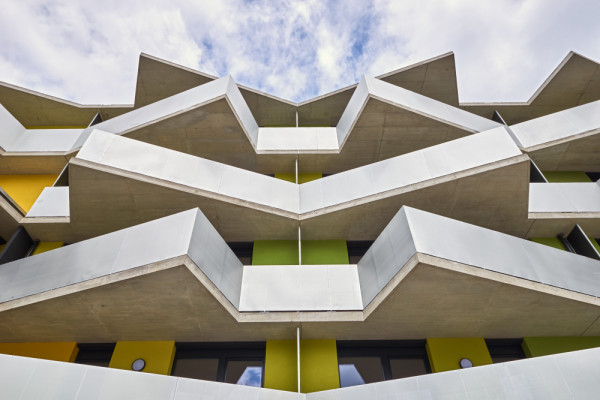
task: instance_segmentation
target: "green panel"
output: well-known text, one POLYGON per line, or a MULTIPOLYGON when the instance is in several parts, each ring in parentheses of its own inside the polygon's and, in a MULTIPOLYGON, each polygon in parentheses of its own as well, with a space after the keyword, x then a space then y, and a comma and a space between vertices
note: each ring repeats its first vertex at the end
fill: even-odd
POLYGON ((308 393, 339 388, 339 375, 336 340, 332 339, 327 339, 323 340, 302 340, 300 345, 301 349, 300 353, 301 367, 301 393, 308 393))
POLYGON ((332 264, 349 264, 347 245, 345 240, 324 240, 320 241, 316 240, 308 240, 306 241, 302 241, 302 264, 305 265, 332 264))
POLYGON ((579 182, 592 182, 588 175, 581 171, 544 171, 543 174, 549 183, 579 182))
POLYGON ((522 343, 522 347, 527 357, 535 357, 586 349, 600 347, 600 337, 525 337, 522 343))
MULTIPOLYGON (((255 241, 253 246, 252 265, 298 265, 298 242, 293 240, 282 240, 278 241, 255 241)), ((307 265, 330 264, 349 264, 349 261, 346 241, 342 240, 335 240, 315 241, 309 240, 307 241, 302 241, 302 264, 307 265)))
POLYGON ((266 345, 265 359, 264 386, 266 388, 297 392, 297 344, 295 340, 267 340, 266 345))
MULTIPOLYGON (((301 184, 322 178, 322 173, 298 173, 298 183, 301 184)), ((295 173, 277 173, 273 175, 275 178, 287 181, 294 183, 296 182, 296 177, 295 173)))
MULTIPOLYGON (((301 340, 300 346, 301 374, 301 393, 306 393, 339 388, 339 376, 336 341, 332 339, 316 340, 301 340)), ((295 340, 271 340, 266 343, 264 388, 283 390, 297 392, 297 345, 295 340)))
POLYGON ((426 347, 432 371, 433 372, 439 372, 460 369, 459 361, 463 358, 468 358, 476 366, 492 364, 492 360, 483 338, 428 338, 426 342, 426 347))
POLYGON ((545 238, 541 238, 537 237, 539 238, 531 238, 530 240, 537 243, 556 248, 562 250, 567 250, 563 243, 562 244, 561 240, 555 237, 545 238))
POLYGON ((298 242, 294 240, 274 240, 272 241, 255 241, 253 246, 252 265, 298 265, 298 242))

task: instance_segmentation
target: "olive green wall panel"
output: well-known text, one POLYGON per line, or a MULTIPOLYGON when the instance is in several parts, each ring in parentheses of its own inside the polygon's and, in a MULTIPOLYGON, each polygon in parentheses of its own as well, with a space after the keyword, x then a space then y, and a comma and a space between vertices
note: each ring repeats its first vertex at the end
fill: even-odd
POLYGON ((302 264, 307 265, 330 264, 349 264, 349 259, 348 255, 347 244, 345 240, 309 240, 305 241, 302 241, 302 264))
POLYGON ((567 250, 563 243, 562 244, 561 240, 555 237, 537 237, 535 238, 531 238, 530 240, 537 243, 556 248, 562 250, 567 250))
POLYGON ((253 246, 252 263, 254 265, 298 265, 299 261, 298 256, 298 242, 293 240, 271 240, 267 241, 255 241, 253 246))
POLYGON ((535 357, 586 349, 591 348, 600 347, 600 337, 525 337, 522 343, 522 347, 527 357, 535 357))
MULTIPOLYGON (((298 242, 293 240, 276 240, 272 241, 255 241, 253 246, 252 265, 298 265, 299 261, 298 256, 298 242)), ((302 241, 302 265, 332 264, 349 264, 348 254, 346 240, 331 240, 315 241, 310 240, 306 241, 302 241)))
POLYGON ((588 175, 581 171, 542 171, 543 174, 548 182, 552 183, 571 182, 592 182, 588 175))
MULTIPOLYGON (((300 350, 301 392, 306 393, 339 388, 339 377, 336 340, 332 339, 312 339, 300 341, 300 350)), ((291 391, 297 392, 297 344, 295 340, 270 340, 266 345, 264 387, 272 389, 291 391)))

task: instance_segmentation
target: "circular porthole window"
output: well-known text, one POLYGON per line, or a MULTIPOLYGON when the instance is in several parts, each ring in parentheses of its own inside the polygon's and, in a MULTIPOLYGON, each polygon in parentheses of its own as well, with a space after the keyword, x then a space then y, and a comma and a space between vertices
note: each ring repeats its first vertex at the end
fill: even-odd
POLYGON ((138 359, 136 359, 132 364, 131 368, 135 371, 142 371, 145 367, 145 360, 140 358, 138 359))
POLYGON ((459 363, 460 367, 460 368, 465 369, 463 368, 468 368, 473 367, 473 364, 471 360, 467 358, 462 358, 459 363))

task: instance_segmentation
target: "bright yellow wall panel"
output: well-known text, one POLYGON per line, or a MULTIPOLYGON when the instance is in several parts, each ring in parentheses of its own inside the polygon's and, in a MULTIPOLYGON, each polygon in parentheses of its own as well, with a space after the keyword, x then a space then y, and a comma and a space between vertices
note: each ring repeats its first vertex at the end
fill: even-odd
POLYGON ((132 370, 132 363, 137 359, 143 359, 146 365, 142 372, 154 373, 157 374, 170 375, 175 354, 175 341, 121 341, 116 344, 109 366, 109 367, 119 369, 132 370))
POLYGON ((37 358, 65 362, 74 362, 75 359, 79 350, 75 342, 41 342, 37 343, 0 343, 0 353, 18 356, 37 358))
POLYGON ((35 249, 32 253, 31 255, 35 255, 43 253, 64 246, 64 242, 39 242, 35 249))
POLYGON ((426 348, 429 359, 432 372, 439 372, 460 369, 459 363, 462 358, 467 358, 476 366, 491 364, 493 363, 485 342, 483 338, 427 338, 426 348))
POLYGON ((28 212, 45 187, 51 187, 59 175, 0 175, 0 187, 26 212, 28 212))
MULTIPOLYGON (((298 183, 300 184, 312 181, 318 179, 322 178, 322 173, 298 173, 298 183)), ((273 175, 275 178, 288 181, 294 183, 296 182, 296 177, 295 173, 277 173, 273 175)))

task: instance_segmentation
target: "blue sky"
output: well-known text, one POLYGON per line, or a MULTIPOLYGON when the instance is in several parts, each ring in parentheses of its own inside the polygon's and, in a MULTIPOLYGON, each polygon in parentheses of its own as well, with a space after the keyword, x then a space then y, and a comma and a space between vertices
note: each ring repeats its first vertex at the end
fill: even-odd
POLYGON ((364 74, 374 76, 451 51, 456 55, 460 101, 526 101, 571 49, 600 62, 600 2, 588 0, 494 0, 460 0, 266 1, 223 0, 219 1, 149 0, 60 1, 10 0, 4 3, 0 21, 0 80, 59 97, 86 104, 127 104, 133 102, 139 53, 143 52, 218 76, 232 74, 237 82, 289 100, 300 101, 353 84, 364 74))

